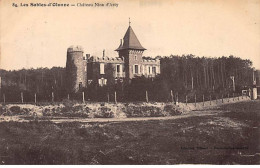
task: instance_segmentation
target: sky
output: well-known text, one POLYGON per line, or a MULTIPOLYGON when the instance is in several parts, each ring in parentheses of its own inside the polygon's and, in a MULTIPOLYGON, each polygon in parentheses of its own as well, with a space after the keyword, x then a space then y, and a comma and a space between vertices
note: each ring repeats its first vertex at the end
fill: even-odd
POLYGON ((84 54, 89 54, 97 56, 102 56, 102 51, 105 49, 106 56, 113 57, 117 57, 117 52, 113 51, 119 46, 120 41, 123 37, 129 25, 129 16, 131 19, 131 26, 143 46, 147 49, 143 55, 155 57, 159 55, 164 56, 174 55, 193 54, 197 56, 216 57, 233 55, 239 57, 252 60, 254 68, 260 69, 260 0, 167 0, 134 0, 130 1, 110 0, 58 0, 54 1, 48 0, 0 0, 0 68, 8 70, 27 68, 32 68, 60 66, 65 68, 66 62, 66 56, 67 48, 72 45, 81 45, 84 49, 84 54), (31 2, 40 3, 47 3, 51 2, 75 4, 80 3, 117 3, 119 7, 78 7, 74 6, 66 7, 20 7, 20 3, 26 4, 31 2), (19 5, 17 7, 12 7, 13 2, 19 5))

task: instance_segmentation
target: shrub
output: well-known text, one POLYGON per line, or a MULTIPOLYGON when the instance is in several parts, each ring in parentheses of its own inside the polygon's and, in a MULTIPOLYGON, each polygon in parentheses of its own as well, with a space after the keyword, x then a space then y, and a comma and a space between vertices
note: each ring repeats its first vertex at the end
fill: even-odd
POLYGON ((99 108, 97 113, 94 114, 95 117, 100 118, 113 118, 114 116, 114 115, 110 108, 108 108, 103 106, 99 108))
POLYGON ((72 111, 75 112, 83 111, 83 106, 79 105, 75 106, 73 106, 72 111))
POLYGON ((164 116, 162 113, 161 109, 157 107, 149 106, 143 106, 141 109, 144 114, 144 116, 151 117, 157 117, 164 116))
POLYGON ((60 112, 63 113, 69 112, 72 111, 72 107, 66 106, 62 108, 61 108, 60 112))
POLYGON ((91 110, 89 107, 85 107, 85 112, 89 113, 91 110))
POLYGON ((43 116, 52 116, 52 114, 50 110, 51 109, 45 108, 43 111, 43 116))
POLYGON ((169 113, 170 116, 179 115, 181 114, 181 110, 180 112, 179 110, 174 107, 176 106, 170 105, 165 105, 164 107, 164 111, 168 113, 169 113))
POLYGON ((22 110, 22 114, 24 114, 28 115, 31 110, 28 108, 23 108, 22 110))
POLYGON ((141 110, 142 109, 138 106, 127 106, 126 111, 126 112, 127 117, 142 117, 143 116, 141 110))
POLYGON ((157 107, 151 106, 143 106, 137 105, 135 106, 128 106, 126 109, 126 113, 127 117, 157 117, 164 116, 164 114, 163 114, 161 109, 157 107))
POLYGON ((18 106, 11 106, 13 107, 9 107, 11 108, 9 109, 12 113, 17 114, 21 113, 21 108, 18 106))

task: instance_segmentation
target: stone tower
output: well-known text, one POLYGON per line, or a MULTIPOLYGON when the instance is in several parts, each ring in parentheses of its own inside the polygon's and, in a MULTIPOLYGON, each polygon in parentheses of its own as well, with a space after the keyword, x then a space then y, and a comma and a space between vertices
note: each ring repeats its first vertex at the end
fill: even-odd
POLYGON ((85 87, 86 87, 86 77, 87 71, 86 73, 87 67, 86 61, 83 57, 83 48, 80 46, 72 46, 67 49, 67 59, 66 66, 67 84, 67 90, 70 92, 77 92, 80 88, 85 87))
POLYGON ((122 39, 120 45, 115 51, 119 52, 118 53, 120 58, 123 58, 125 61, 125 67, 126 79, 131 79, 135 76, 141 76, 142 72, 142 61, 143 63, 142 55, 145 49, 140 43, 131 26, 129 21, 129 26, 123 39, 123 42, 122 39))

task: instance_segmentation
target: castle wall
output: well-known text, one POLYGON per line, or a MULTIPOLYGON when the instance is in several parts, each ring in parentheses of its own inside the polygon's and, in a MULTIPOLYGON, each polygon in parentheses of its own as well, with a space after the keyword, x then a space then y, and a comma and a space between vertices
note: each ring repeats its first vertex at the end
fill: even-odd
POLYGON ((159 74, 160 74, 160 60, 158 59, 143 59, 142 68, 142 74, 146 77, 154 77, 159 74))
POLYGON ((104 57, 106 58, 95 57, 91 57, 93 58, 89 59, 87 67, 89 68, 88 71, 88 80, 92 80, 92 83, 95 84, 99 85, 99 79, 103 79, 106 80, 106 84, 108 85, 112 84, 111 85, 115 83, 115 79, 118 78, 123 78, 125 77, 124 66, 124 62, 122 59, 116 58, 112 58, 104 57), (102 63, 104 67, 104 73, 101 73, 101 69, 100 67, 102 63), (117 73, 117 65, 120 65, 120 73, 117 73))

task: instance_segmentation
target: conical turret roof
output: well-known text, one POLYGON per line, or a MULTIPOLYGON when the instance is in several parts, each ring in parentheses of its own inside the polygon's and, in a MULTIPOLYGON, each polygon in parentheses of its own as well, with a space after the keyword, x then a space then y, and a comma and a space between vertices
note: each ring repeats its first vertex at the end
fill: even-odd
POLYGON ((123 39, 123 44, 121 43, 119 47, 115 50, 118 51, 126 49, 131 49, 142 50, 146 50, 140 43, 132 28, 130 27, 132 26, 129 26, 125 35, 123 39))

